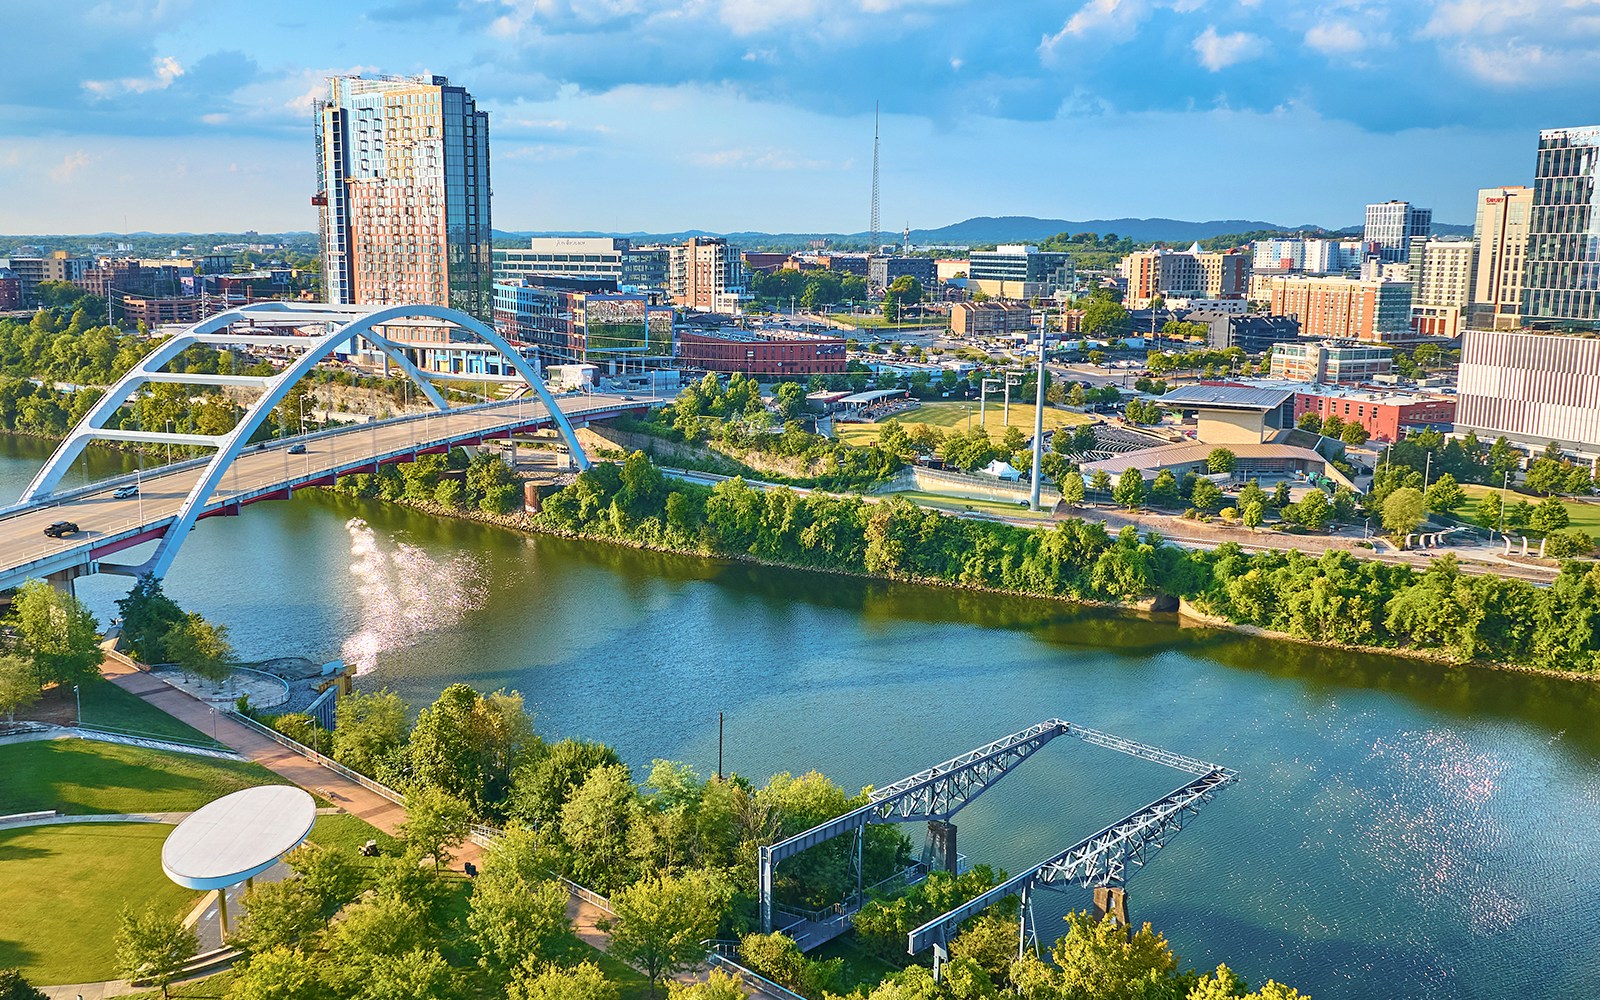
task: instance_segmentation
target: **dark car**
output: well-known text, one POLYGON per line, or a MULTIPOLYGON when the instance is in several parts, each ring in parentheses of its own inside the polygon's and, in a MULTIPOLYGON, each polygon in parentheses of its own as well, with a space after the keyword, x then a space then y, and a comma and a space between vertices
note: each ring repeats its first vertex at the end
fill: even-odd
POLYGON ((139 495, 139 489, 137 485, 129 484, 115 490, 112 495, 115 499, 123 499, 135 497, 139 495))
POLYGON ((287 449, 287 453, 293 455, 305 454, 307 450, 305 445, 301 443, 297 443, 292 445, 287 449))
POLYGON ((78 525, 74 522, 66 521, 59 521, 51 524, 43 529, 43 533, 48 537, 59 538, 74 534, 80 530, 78 525))

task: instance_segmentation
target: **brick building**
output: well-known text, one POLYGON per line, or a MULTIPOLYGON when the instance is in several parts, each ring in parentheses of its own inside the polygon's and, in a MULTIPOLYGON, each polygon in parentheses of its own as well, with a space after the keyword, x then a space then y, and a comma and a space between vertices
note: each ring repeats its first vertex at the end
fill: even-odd
POLYGON ((1296 421, 1307 412, 1316 413, 1323 418, 1336 415, 1345 423, 1359 423, 1374 440, 1389 442, 1397 440, 1404 427, 1435 427, 1449 431, 1455 420, 1456 402, 1454 398, 1427 396, 1409 393, 1347 390, 1328 387, 1296 394, 1294 413, 1296 421))
POLYGON ((951 306, 951 329, 954 334, 960 336, 994 336, 1029 331, 1033 326, 1033 310, 1026 305, 998 302, 973 303, 965 302, 951 306))
POLYGON ((1388 343, 1413 339, 1417 336, 1411 325, 1412 285, 1406 282, 1336 278, 1276 278, 1271 281, 1269 313, 1276 316, 1292 316, 1301 323, 1301 337, 1388 343))
POLYGON ((677 336, 678 365, 685 369, 729 373, 733 372, 775 376, 845 373, 847 364, 846 345, 843 338, 784 331, 758 333, 740 330, 683 330, 677 336))

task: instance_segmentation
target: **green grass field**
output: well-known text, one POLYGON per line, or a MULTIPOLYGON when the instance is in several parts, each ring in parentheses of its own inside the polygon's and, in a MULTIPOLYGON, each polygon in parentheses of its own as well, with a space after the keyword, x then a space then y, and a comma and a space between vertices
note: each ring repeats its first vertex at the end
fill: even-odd
MULTIPOLYGON (((938 428, 946 432, 961 431, 978 425, 979 402, 974 401, 939 401, 925 403, 895 416, 904 426, 920 424, 938 428)), ((835 431, 840 441, 855 446, 865 446, 875 442, 881 430, 881 424, 835 424, 835 431)), ((1044 424, 1047 430, 1090 423, 1089 416, 1047 406, 1044 412, 1044 424)), ((997 439, 1004 434, 1006 427, 1002 403, 992 400, 984 410, 983 424, 992 438, 997 439)), ((1026 435, 1031 436, 1034 422, 1034 405, 1014 402, 1010 409, 1010 425, 1019 427, 1026 435)))
POLYGON ((380 850, 386 853, 398 853, 392 850, 399 842, 396 838, 377 829, 359 817, 348 814, 329 814, 318 816, 308 840, 320 847, 356 853, 370 839, 377 839, 380 850))
POLYGON ((1036 513, 1021 505, 1005 501, 912 491, 898 491, 890 495, 904 498, 920 506, 956 513, 977 511, 1003 517, 1027 520, 1048 521, 1051 516, 1048 510, 1036 513))
MULTIPOLYGON (((1600 535, 1600 505, 1562 500, 1570 518, 1570 527, 1582 530, 1592 535, 1600 535)), ((1460 484, 1469 499, 1469 503, 1456 513, 1461 516, 1470 518, 1479 500, 1487 494, 1502 492, 1491 486, 1476 484, 1460 484)), ((1533 504, 1539 503, 1543 498, 1537 495, 1521 493, 1513 489, 1507 493, 1506 503, 1514 503, 1520 500, 1533 504)))
POLYGON ((948 320, 942 317, 918 320, 908 319, 902 324, 886 319, 880 314, 827 313, 830 320, 860 329, 908 329, 948 328, 948 320))
POLYGON ((190 742, 212 743, 210 736, 195 729, 108 681, 102 680, 81 686, 83 721, 86 725, 170 738, 190 742))
POLYGON ((220 796, 254 785, 286 783, 281 778, 258 764, 214 759, 76 739, 0 745, 0 815, 54 809, 67 814, 100 814, 191 811, 220 796))
POLYGON ((178 915, 195 901, 198 894, 173 884, 163 873, 160 861, 161 845, 173 828, 163 824, 85 823, 0 831, 0 912, 6 914, 0 928, 0 966, 16 966, 36 985, 92 982, 116 978, 115 936, 122 907, 128 904, 140 909, 154 906, 178 915))

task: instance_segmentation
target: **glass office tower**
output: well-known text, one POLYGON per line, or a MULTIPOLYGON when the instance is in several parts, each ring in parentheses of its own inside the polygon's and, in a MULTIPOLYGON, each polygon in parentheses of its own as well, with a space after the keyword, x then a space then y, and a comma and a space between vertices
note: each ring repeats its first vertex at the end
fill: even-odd
POLYGON ((1532 327, 1577 329, 1600 325, 1600 182, 1600 126, 1543 130, 1539 139, 1523 289, 1523 322, 1532 327))

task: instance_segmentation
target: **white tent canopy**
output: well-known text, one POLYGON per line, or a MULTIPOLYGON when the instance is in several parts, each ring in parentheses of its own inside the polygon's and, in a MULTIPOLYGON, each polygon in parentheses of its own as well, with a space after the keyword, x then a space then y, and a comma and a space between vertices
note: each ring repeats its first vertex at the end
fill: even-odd
POLYGON ((1021 479, 1021 472, 1003 460, 996 459, 982 470, 986 474, 990 475, 1002 480, 1015 481, 1021 479))

